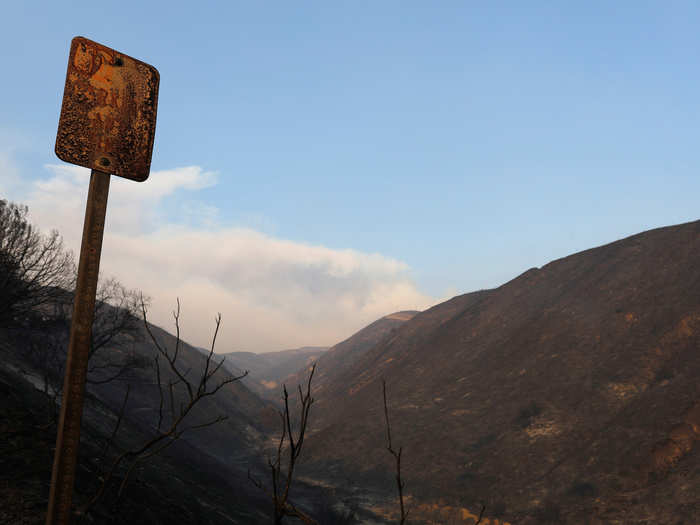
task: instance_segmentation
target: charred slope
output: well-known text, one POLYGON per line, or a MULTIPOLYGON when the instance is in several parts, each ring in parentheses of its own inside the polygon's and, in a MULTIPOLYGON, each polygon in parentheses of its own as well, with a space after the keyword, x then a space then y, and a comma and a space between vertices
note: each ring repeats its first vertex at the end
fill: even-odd
MULTIPOLYGON (((375 346, 394 334, 398 328, 419 313, 415 311, 402 311, 385 316, 367 326, 322 354, 317 361, 317 367, 313 381, 314 398, 323 398, 326 392, 335 385, 342 384, 346 375, 365 353, 375 346)), ((293 388, 297 385, 306 383, 308 377, 310 362, 303 367, 280 381, 293 388)))
MULTIPOLYGON (((223 415, 226 419, 214 425, 185 432, 181 439, 215 457, 231 467, 239 467, 244 476, 249 461, 255 454, 268 429, 267 423, 273 426, 277 424, 273 409, 239 380, 226 385, 213 396, 203 398, 185 422, 185 426, 197 426, 223 415)), ((161 390, 159 391, 154 363, 157 352, 145 329, 141 328, 142 332, 137 335, 128 351, 134 353, 143 366, 131 369, 123 381, 113 381, 102 384, 88 385, 88 391, 115 410, 119 407, 125 394, 126 384, 130 386, 127 416, 144 428, 153 428, 158 422, 162 391, 164 399, 163 427, 167 428, 171 418, 168 406, 169 396, 169 382, 174 384, 175 412, 183 403, 187 405, 187 394, 186 389, 160 356, 161 390)), ((189 344, 180 340, 177 361, 179 368, 196 387, 197 381, 206 365, 206 357, 189 344)), ((155 325, 149 327, 163 349, 167 348, 172 356, 176 345, 176 337, 155 325)), ((209 382, 209 390, 232 374, 223 368, 209 382)), ((220 361, 221 357, 213 355, 210 370, 220 361)), ((105 352, 115 352, 105 348, 105 352)))
MULTIPOLYGON (((115 486, 111 488, 84 520, 74 519, 76 523, 130 524, 134 523, 203 524, 220 524, 265 522, 269 503, 247 481, 224 462, 183 440, 174 444, 171 448, 143 463, 133 474, 121 498, 117 502, 115 486)), ((56 436, 56 425, 46 422, 53 400, 35 388, 35 375, 17 351, 1 334, 0 346, 0 522, 10 524, 43 524, 45 520, 56 436)), ((101 462, 105 444, 109 441, 115 420, 105 404, 88 391, 86 396, 73 502, 75 507, 83 506, 96 491, 104 466, 101 462)), ((130 416, 123 420, 113 447, 117 449, 145 442, 150 436, 148 427, 144 427, 130 416)), ((118 486, 123 478, 121 470, 113 482, 118 486)))
MULTIPOLYGON (((540 269, 532 269, 497 289, 460 296, 415 316, 390 337, 364 354, 332 384, 318 387, 313 412, 315 432, 308 440, 304 468, 309 475, 339 483, 363 484, 393 494, 393 469, 385 445, 385 432, 381 401, 381 377, 387 380, 395 446, 403 446, 403 466, 409 494, 423 501, 476 510, 483 499, 494 516, 514 522, 609 523, 673 522, 700 523, 700 495, 690 488, 700 484, 700 221, 646 232, 551 262, 540 269)), ((414 518, 421 508, 414 502, 414 518)))
MULTIPOLYGON (((203 398, 179 428, 184 431, 176 441, 156 456, 145 459, 134 469, 122 497, 116 497, 128 464, 117 470, 104 496, 86 519, 101 523, 263 523, 269 519, 270 501, 248 478, 248 468, 254 476, 267 482, 266 447, 271 434, 279 431, 279 416, 274 408, 237 381, 227 384, 213 396, 203 398), (203 426, 220 416, 228 418, 209 426, 203 426)), ((84 505, 96 491, 107 467, 124 451, 138 449, 158 434, 157 428, 167 429, 189 399, 183 383, 168 367, 163 356, 159 357, 161 386, 159 390, 154 363, 157 351, 141 323, 139 332, 131 333, 117 345, 104 347, 89 366, 96 369, 87 386, 83 413, 80 455, 76 485, 75 506, 84 505), (106 449, 127 389, 129 393, 124 416, 111 444, 106 449), (117 379, 102 383, 124 361, 131 364, 117 379), (165 409, 161 416, 159 408, 162 402, 165 409)), ((0 331, 0 503, 0 523, 44 523, 56 430, 55 419, 48 425, 54 400, 42 392, 42 371, 28 351, 30 338, 22 330, 29 329, 36 344, 37 331, 46 339, 54 334, 22 326, 11 332, 0 331)), ((335 515, 330 506, 337 502, 327 490, 297 482, 293 491, 294 503, 316 515, 335 515)), ((196 387, 207 358, 197 349, 181 341, 178 347, 178 369, 196 387)), ((159 344, 172 355, 176 345, 175 336, 153 325, 148 325, 159 344)), ((222 368, 211 379, 210 389, 231 374, 222 368)), ((210 370, 221 358, 215 355, 210 370)))

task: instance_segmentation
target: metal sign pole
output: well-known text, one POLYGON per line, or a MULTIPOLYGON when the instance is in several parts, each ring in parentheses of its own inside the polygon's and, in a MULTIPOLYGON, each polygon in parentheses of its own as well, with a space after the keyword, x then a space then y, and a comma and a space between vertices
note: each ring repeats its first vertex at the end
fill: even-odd
POLYGON ((92 170, 86 208, 75 296, 60 415, 54 460, 46 525, 64 525, 70 522, 72 496, 80 437, 81 420, 92 325, 94 316, 96 293, 110 179, 110 175, 96 170, 92 170))
POLYGON ((104 226, 111 174, 141 182, 149 177, 155 130, 159 81, 159 73, 154 67, 84 37, 75 37, 71 43, 64 93, 55 151, 60 160, 92 169, 84 223, 63 393, 54 460, 46 525, 66 525, 70 522, 72 495, 79 448, 82 413, 104 226))

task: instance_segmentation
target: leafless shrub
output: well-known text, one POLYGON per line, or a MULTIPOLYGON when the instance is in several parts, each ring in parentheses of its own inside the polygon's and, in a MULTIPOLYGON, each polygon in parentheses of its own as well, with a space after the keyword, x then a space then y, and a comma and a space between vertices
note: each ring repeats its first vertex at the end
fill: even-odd
MULTIPOLYGON (((159 395, 158 420, 154 422, 155 434, 144 442, 122 452, 113 459, 110 466, 103 475, 101 483, 92 498, 80 509, 79 514, 86 514, 104 494, 111 481, 124 464, 125 471, 117 490, 117 501, 121 496, 135 467, 169 447, 186 432, 210 426, 225 420, 228 416, 220 415, 201 423, 194 424, 186 422, 187 416, 191 414, 202 400, 215 394, 226 385, 247 376, 247 371, 238 376, 229 376, 219 380, 215 385, 211 383, 213 377, 222 367, 224 359, 216 363, 213 358, 216 341, 221 321, 221 315, 217 314, 215 321, 215 329, 210 350, 206 356, 204 365, 196 379, 192 380, 187 378, 191 370, 183 370, 178 361, 181 345, 179 319, 180 315, 180 303, 178 298, 177 309, 173 314, 176 330, 176 341, 173 349, 169 349, 160 343, 148 324, 146 302, 142 299, 140 304, 143 322, 157 353, 154 359, 154 367, 159 395), (170 379, 165 385, 161 361, 175 379, 170 379), (177 387, 186 392, 184 398, 175 395, 174 390, 177 387)), ((105 456, 108 448, 113 445, 124 415, 128 401, 129 391, 128 386, 111 436, 103 450, 105 456)))
POLYGON ((27 219, 28 207, 20 205, 0 199, 0 295, 3 299, 0 303, 0 326, 13 326, 19 324, 26 324, 43 306, 52 302, 57 292, 72 288, 75 274, 75 267, 72 253, 64 249, 62 239, 56 230, 47 235, 43 235, 32 226, 27 219))
MULTIPOLYGON (((127 378, 131 372, 151 366, 151 362, 137 355, 134 350, 134 344, 142 340, 139 317, 141 316, 140 292, 128 289, 113 277, 99 282, 96 297, 96 306, 90 341, 87 382, 96 385, 127 378), (100 352, 108 346, 110 352, 100 352)), ((48 423, 56 422, 56 402, 61 395, 70 330, 73 294, 63 291, 42 307, 42 315, 21 330, 22 344, 26 356, 41 375, 43 390, 48 395, 48 423)))
POLYGON ((248 476, 252 483, 267 494, 271 499, 273 506, 273 524, 280 525, 286 516, 297 518, 307 524, 318 525, 317 521, 295 506, 289 499, 289 494, 292 484, 295 465, 301 453, 308 422, 309 411, 313 401, 311 394, 311 384, 316 366, 314 362, 309 375, 305 392, 302 389, 301 385, 298 385, 300 403, 299 408, 300 412, 299 416, 297 438, 294 437, 294 427, 290 413, 288 392, 284 384, 283 389, 284 411, 278 411, 281 419, 282 433, 278 444, 275 459, 268 458, 268 463, 271 479, 271 488, 266 487, 262 482, 254 477, 248 471, 248 476), (286 470, 282 470, 282 457, 286 451, 288 455, 286 470))
POLYGON ((92 328, 89 355, 92 360, 100 350, 108 346, 112 349, 117 348, 121 349, 128 346, 128 342, 138 339, 141 313, 141 303, 144 302, 147 308, 149 301, 139 290, 129 290, 115 278, 111 277, 100 281, 97 288, 95 312, 92 328))

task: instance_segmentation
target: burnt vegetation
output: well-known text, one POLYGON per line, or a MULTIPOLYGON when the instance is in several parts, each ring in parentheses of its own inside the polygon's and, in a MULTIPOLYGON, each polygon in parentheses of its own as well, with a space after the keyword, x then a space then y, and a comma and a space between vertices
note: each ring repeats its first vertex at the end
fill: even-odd
POLYGON ((38 319, 50 318, 55 302, 67 289, 71 289, 74 282, 75 268, 73 254, 65 250, 59 233, 55 230, 46 235, 37 230, 28 220, 28 207, 20 205, 0 199, 0 298, 0 327, 11 328, 30 325, 38 319))
MULTIPOLYGON (((223 359, 216 358, 214 351, 222 316, 216 316, 211 348, 206 355, 183 360, 179 318, 180 302, 173 314, 176 336, 171 348, 154 331, 147 319, 149 299, 136 290, 129 290, 114 278, 99 280, 89 350, 87 392, 84 411, 90 423, 96 414, 99 428, 83 428, 81 450, 90 452, 88 459, 82 454, 77 479, 74 519, 91 521, 134 522, 125 518, 123 498, 132 480, 143 473, 143 467, 178 441, 182 436, 225 421, 229 416, 224 413, 209 415, 211 405, 204 414, 199 405, 245 375, 233 376, 222 371, 223 359), (156 389, 158 405, 149 407, 145 425, 136 420, 128 403, 134 403, 133 387, 156 389)), ((59 233, 44 235, 28 222, 28 207, 0 200, 0 343, 5 373, 14 371, 27 378, 44 396, 8 396, 1 409, 8 422, 3 428, 3 451, 11 462, 2 469, 10 475, 13 464, 31 452, 12 439, 13 435, 45 439, 46 448, 53 449, 69 339, 76 268, 71 253, 65 250, 59 233), (9 419, 19 405, 25 405, 31 418, 9 419)), ((21 506, 17 512, 3 508, 2 523, 42 521, 45 508, 32 515, 21 506)), ((10 484, 0 491, 6 495, 19 490, 10 484)), ((51 463, 50 459, 40 469, 47 477, 51 463)), ((14 472, 20 480, 25 472, 14 472)))
POLYGON ((313 400, 311 396, 311 384, 316 366, 314 363, 310 371, 305 390, 298 386, 299 400, 299 417, 293 421, 291 413, 287 388, 283 384, 283 403, 284 409, 279 411, 281 432, 275 456, 267 459, 269 470, 270 478, 269 487, 249 473, 249 478, 254 485, 267 494, 272 503, 272 516, 274 525, 280 525, 285 517, 294 517, 309 525, 318 525, 317 521, 297 507, 290 499, 290 490, 292 486, 295 466, 301 454, 309 418, 309 414, 313 400))
MULTIPOLYGON (((700 278, 697 269, 700 222, 650 232, 556 261, 496 289, 460 296, 405 320, 383 318, 320 357, 317 364, 288 376, 276 402, 261 399, 240 382, 246 375, 214 353, 222 316, 215 316, 211 344, 203 353, 186 344, 181 336, 179 299, 173 313, 174 335, 148 323, 149 298, 111 278, 100 279, 89 351, 89 371, 74 502, 75 523, 251 523, 341 525, 371 521, 407 524, 430 523, 569 523, 626 522, 627 516, 657 522, 698 523, 697 495, 686 488, 697 485, 700 412, 697 390, 700 278)), ((0 523, 43 523, 71 320, 76 268, 58 233, 43 234, 29 223, 27 207, 0 201, 0 523)))
MULTIPOLYGON (((181 473, 173 458, 213 462, 190 448, 197 438, 183 443, 183 439, 241 416, 216 400, 223 391, 235 398, 242 393, 230 387, 248 374, 247 370, 233 376, 214 352, 222 315, 216 315, 210 349, 201 355, 181 340, 180 300, 173 312, 174 337, 151 325, 147 318, 149 299, 137 290, 130 290, 113 278, 99 280, 89 350, 87 385, 73 516, 74 522, 133 523, 150 516, 148 522, 189 523, 218 523, 217 510, 225 523, 238 514, 240 522, 259 522, 263 517, 261 499, 244 489, 239 491, 248 501, 233 498, 242 509, 230 512, 230 502, 200 503, 201 495, 183 506, 160 491, 164 489, 179 493, 173 485, 181 473), (159 505, 149 501, 149 511, 134 501, 147 493, 157 494, 159 505), (164 477, 159 471, 178 473, 170 478, 164 477), (158 480, 162 488, 154 489, 153 481, 158 480), (171 449, 177 450, 169 456, 163 456, 171 449)), ((2 368, 2 389, 13 392, 8 372, 19 370, 39 392, 7 395, 0 409, 4 417, 1 470, 11 476, 0 480, 0 494, 6 503, 0 506, 0 518, 3 523, 43 523, 51 462, 50 453, 28 473, 23 471, 37 450, 53 450, 69 338, 76 269, 71 252, 66 251, 57 231, 45 236, 28 222, 28 208, 2 200, 0 206, 0 347, 7 366, 2 368), (44 479, 38 498, 34 489, 34 507, 26 509, 27 489, 15 486, 12 476, 33 478, 41 472, 44 479), (23 405, 27 413, 19 417, 23 405)), ((353 511, 337 511, 330 493, 319 490, 304 512, 291 498, 296 464, 302 452, 311 406, 312 369, 304 390, 299 386, 299 418, 292 417, 287 389, 283 388, 283 410, 279 411, 281 434, 275 455, 267 460, 269 483, 260 481, 248 471, 249 480, 271 503, 271 521, 277 524, 286 518, 311 524, 354 524, 353 511)), ((213 460, 222 475, 227 471, 225 465, 213 460)), ((199 493, 211 492, 205 484, 199 493)), ((191 483, 199 476, 190 472, 191 483)))
MULTIPOLYGON (((151 436, 143 441, 114 454, 114 457, 99 477, 100 482, 95 493, 90 499, 78 512, 84 515, 101 499, 122 466, 123 473, 120 478, 116 492, 118 501, 136 467, 173 445, 184 433, 198 430, 224 421, 229 416, 220 414, 201 422, 193 422, 188 417, 197 407, 203 399, 216 394, 222 387, 246 377, 247 371, 238 376, 225 376, 217 380, 214 378, 223 365, 224 359, 214 360, 214 351, 221 320, 220 313, 215 319, 215 327, 210 350, 206 356, 204 365, 200 371, 192 377, 191 370, 185 370, 178 360, 181 342, 180 335, 180 303, 178 298, 177 307, 173 314, 176 331, 176 340, 173 348, 169 349, 155 336, 148 323, 146 305, 142 298, 141 305, 144 326, 157 352, 153 364, 159 397, 157 420, 151 436), (165 380, 165 374, 161 372, 161 365, 167 369, 169 379, 165 380), (176 395, 175 389, 184 390, 185 395, 176 395)), ((108 453, 115 445, 115 439, 123 418, 128 401, 130 388, 127 383, 123 400, 113 430, 103 449, 101 459, 104 464, 108 453)))

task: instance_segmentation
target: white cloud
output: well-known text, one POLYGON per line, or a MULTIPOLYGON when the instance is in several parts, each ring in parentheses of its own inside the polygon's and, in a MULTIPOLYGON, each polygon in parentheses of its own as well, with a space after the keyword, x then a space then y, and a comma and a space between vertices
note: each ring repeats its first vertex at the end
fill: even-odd
MULTIPOLYGON (((423 309, 435 301, 418 291, 408 277, 408 265, 391 258, 350 250, 338 250, 276 238, 249 228, 220 226, 216 208, 193 200, 184 205, 185 224, 168 222, 160 210, 162 202, 177 191, 195 191, 216 184, 216 174, 193 166, 151 173, 148 182, 140 184, 112 177, 101 268, 104 274, 115 276, 129 287, 138 288, 153 297, 151 320, 167 329, 171 328, 171 311, 178 296, 182 303, 182 331, 186 340, 202 346, 209 345, 215 313, 222 312, 223 320, 217 350, 221 352, 242 349, 256 351, 275 350, 310 344, 334 344, 381 316, 402 309, 423 309)), ((33 183, 26 200, 33 220, 45 229, 57 228, 71 247, 78 253, 90 171, 78 167, 49 165, 50 177, 33 183)))
MULTIPOLYGON (((193 191, 211 186, 216 183, 216 173, 206 172, 195 166, 153 172, 146 183, 140 184, 117 177, 111 177, 108 207, 108 230, 134 235, 153 229, 159 222, 158 211, 160 202, 179 189, 193 191)), ((34 183, 30 196, 32 207, 39 213, 49 212, 59 225, 69 217, 74 218, 75 209, 85 207, 90 171, 85 168, 65 164, 45 166, 54 175, 48 179, 38 181, 34 183)), ((67 231, 63 236, 69 236, 67 231)))

